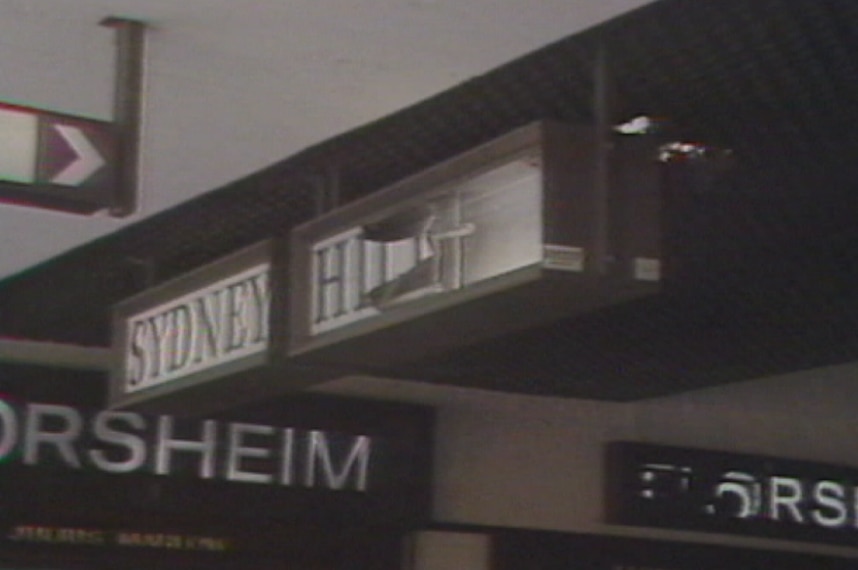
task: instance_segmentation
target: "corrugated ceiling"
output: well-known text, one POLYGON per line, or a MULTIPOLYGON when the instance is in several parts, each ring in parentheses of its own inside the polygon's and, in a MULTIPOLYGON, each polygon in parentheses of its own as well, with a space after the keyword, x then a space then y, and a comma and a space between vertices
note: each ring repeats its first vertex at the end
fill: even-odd
POLYGON ((566 39, 408 109, 290 157, 268 169, 88 245, 0 284, 0 335, 102 345, 109 343, 109 309, 115 301, 262 239, 281 234, 318 212, 318 181, 336 171, 343 202, 357 198, 520 125, 545 117, 575 123, 592 121, 592 60, 600 38, 609 49, 618 95, 618 118, 643 113, 670 118, 687 137, 731 148, 739 168, 731 184, 689 196, 683 241, 683 280, 670 295, 509 338, 407 370, 407 374, 431 380, 533 393, 626 399, 853 359, 858 355, 858 197, 858 135, 858 4, 852 0, 663 0, 589 31, 566 39))

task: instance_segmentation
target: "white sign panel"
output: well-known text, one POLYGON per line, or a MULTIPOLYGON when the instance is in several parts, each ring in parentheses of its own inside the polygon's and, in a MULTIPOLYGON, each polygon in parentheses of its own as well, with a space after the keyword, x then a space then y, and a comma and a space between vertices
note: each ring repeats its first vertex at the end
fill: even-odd
MULTIPOLYGON (((601 180, 597 163, 598 138, 592 127, 541 122, 527 125, 446 160, 294 228, 291 233, 289 355, 293 362, 311 366, 367 367, 368 371, 414 376, 415 370, 392 370, 401 365, 422 370, 422 362, 491 340, 655 292, 658 267, 641 263, 632 274, 633 260, 657 260, 660 246, 657 167, 650 152, 628 158, 617 199, 605 193, 604 184, 615 180, 601 180)), ((446 363, 437 368, 439 375, 459 373, 446 363)))
POLYGON ((38 150, 38 116, 30 113, 0 107, 0 180, 30 184, 36 181, 36 161, 38 150))
POLYGON ((123 349, 125 366, 122 387, 127 395, 169 382, 222 364, 265 351, 269 343, 269 316, 271 295, 269 286, 270 264, 262 263, 166 303, 131 316, 126 322, 125 345, 123 349))
POLYGON ((310 334, 319 334, 377 315, 391 308, 428 296, 459 290, 474 284, 541 261, 543 257, 542 238, 542 171, 537 156, 517 159, 418 201, 411 201, 363 224, 322 239, 311 245, 309 285, 311 291, 310 334))

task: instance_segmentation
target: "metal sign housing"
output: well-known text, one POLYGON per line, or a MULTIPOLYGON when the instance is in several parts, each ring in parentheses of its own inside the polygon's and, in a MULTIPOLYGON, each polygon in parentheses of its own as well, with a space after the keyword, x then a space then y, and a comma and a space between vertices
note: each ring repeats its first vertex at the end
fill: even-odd
POLYGON ((379 368, 402 363, 658 291, 660 254, 659 211, 654 159, 641 161, 625 153, 611 158, 619 168, 634 168, 634 195, 623 177, 611 181, 619 189, 611 219, 599 220, 603 208, 596 187, 598 142, 594 128, 542 122, 528 125, 301 226, 292 232, 291 311, 290 356, 299 362, 379 368), (608 237, 600 230, 607 225, 612 231, 608 237), (602 251, 610 252, 611 259, 602 258, 602 251))

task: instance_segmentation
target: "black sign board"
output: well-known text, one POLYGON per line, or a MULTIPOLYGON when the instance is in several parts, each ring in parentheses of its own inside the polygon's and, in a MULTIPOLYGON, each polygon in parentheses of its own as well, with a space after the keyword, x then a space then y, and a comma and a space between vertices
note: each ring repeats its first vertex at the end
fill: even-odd
POLYGON ((858 468, 760 456, 633 443, 616 443, 609 446, 607 469, 609 479, 607 503, 610 522, 640 526, 661 527, 854 545, 858 542, 858 468))
POLYGON ((176 568, 191 569, 284 568, 397 570, 401 568, 403 529, 372 526, 344 528, 303 525, 283 526, 264 521, 252 527, 238 528, 234 526, 211 530, 205 533, 187 531, 168 526, 147 526, 130 520, 120 528, 110 528, 93 525, 76 526, 72 524, 20 524, 0 527, 0 546, 4 568, 84 570, 118 568, 176 568))
POLYGON ((423 357, 660 291, 660 252, 658 171, 652 142, 645 144, 638 161, 626 149, 615 157, 615 170, 623 175, 604 181, 624 190, 627 196, 601 196, 595 129, 541 121, 521 128, 295 229, 292 234, 290 357, 299 362, 379 368, 409 362, 423 357), (608 201, 623 205, 607 213, 608 201))
POLYGON ((117 137, 114 126, 108 122, 32 108, 0 103, 0 201, 19 205, 51 209, 80 214, 90 214, 113 206, 116 181, 117 137))
POLYGON ((209 551, 229 548, 229 536, 259 533, 258 525, 277 526, 302 525, 315 528, 376 525, 404 527, 425 521, 429 508, 432 413, 425 408, 340 399, 305 397, 278 400, 210 418, 180 418, 168 415, 150 416, 131 411, 93 410, 68 403, 19 400, 6 395, 0 402, 0 525, 6 530, 6 539, 19 544, 43 543, 88 546, 136 546, 135 542, 161 540, 163 534, 184 536, 183 548, 209 551))

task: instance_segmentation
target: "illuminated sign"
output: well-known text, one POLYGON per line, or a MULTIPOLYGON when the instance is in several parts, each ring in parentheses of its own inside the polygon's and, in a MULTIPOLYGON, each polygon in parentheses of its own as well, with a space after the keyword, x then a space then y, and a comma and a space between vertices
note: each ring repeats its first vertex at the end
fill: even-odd
POLYGON ((0 103, 0 200, 17 204, 54 209, 83 214, 89 214, 111 207, 116 183, 116 136, 110 123, 37 109, 0 103))
POLYGON ((90 410, 69 404, 0 399, 0 527, 19 528, 14 537, 21 542, 70 540, 82 544, 90 534, 46 533, 34 527, 69 528, 101 527, 125 532, 130 512, 139 512, 138 529, 174 529, 184 534, 201 535, 261 517, 291 524, 314 524, 324 520, 393 522, 423 518, 428 511, 432 410, 416 407, 295 395, 213 418, 146 414, 128 410, 90 410))
POLYGON ((290 366, 285 361, 285 340, 278 333, 289 318, 288 310, 277 310, 275 324, 273 307, 285 306, 285 288, 279 274, 285 255, 277 242, 269 241, 245 249, 123 301, 114 308, 113 343, 115 361, 111 376, 110 403, 112 407, 141 409, 184 414, 204 414, 331 377, 334 372, 290 366))
POLYGON ((853 543, 858 539, 858 469, 767 457, 640 444, 620 443, 611 445, 609 453, 609 473, 613 479, 609 492, 611 520, 617 523, 747 534, 824 542, 853 543))
POLYGON ((369 483, 373 439, 365 435, 345 436, 321 430, 303 430, 242 422, 219 422, 211 419, 196 421, 190 429, 195 437, 179 436, 176 418, 164 414, 152 421, 133 411, 101 411, 89 418, 73 407, 54 404, 30 403, 17 412, 6 402, 0 399, 0 462, 15 460, 29 466, 39 466, 48 458, 55 464, 72 469, 90 468, 113 474, 147 473, 170 477, 182 457, 186 465, 183 474, 203 479, 221 479, 232 482, 256 483, 365 492, 369 483), (265 470, 249 466, 265 464, 265 470), (340 448, 339 456, 333 449, 340 448), (190 456, 191 467, 186 466, 190 456))
POLYGON ((127 321, 126 367, 124 377, 125 393, 132 393, 240 358, 264 351, 268 345, 270 295, 269 284, 270 265, 263 263, 187 295, 130 317, 127 321))
POLYGON ((650 205, 635 209, 635 223, 625 223, 618 214, 611 239, 601 233, 600 208, 596 179, 596 138, 592 128, 540 123, 524 127, 299 227, 292 232, 290 356, 299 362, 378 366, 407 361, 458 346, 656 292, 660 283, 658 218, 657 193, 650 187, 655 179, 655 159, 637 164, 637 199, 650 205), (646 229, 636 234, 628 229, 637 225, 646 229), (609 242, 618 248, 606 253, 609 242))
MULTIPOLYGON (((310 335, 317 335, 351 323, 378 316, 396 306, 426 297, 461 290, 500 275, 542 262, 545 254, 563 250, 563 246, 541 246, 541 199, 542 173, 539 156, 522 156, 461 183, 440 194, 392 212, 385 218, 372 220, 311 244, 310 282, 311 286, 310 335)), ((566 263, 557 263, 555 268, 578 272, 584 271, 584 248, 566 247, 566 263)))

